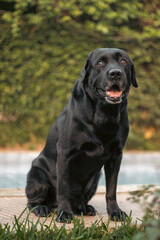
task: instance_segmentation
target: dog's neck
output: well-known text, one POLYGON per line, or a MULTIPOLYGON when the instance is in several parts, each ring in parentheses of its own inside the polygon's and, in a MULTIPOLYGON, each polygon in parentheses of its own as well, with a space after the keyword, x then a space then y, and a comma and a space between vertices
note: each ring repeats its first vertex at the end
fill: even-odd
POLYGON ((95 119, 100 119, 98 118, 104 119, 102 120, 109 122, 107 121, 114 122, 119 122, 120 118, 120 114, 121 110, 120 112, 121 107, 120 104, 110 104, 106 102, 104 102, 105 100, 103 101, 98 101, 95 107, 96 107, 96 110, 94 116, 95 114, 95 119))

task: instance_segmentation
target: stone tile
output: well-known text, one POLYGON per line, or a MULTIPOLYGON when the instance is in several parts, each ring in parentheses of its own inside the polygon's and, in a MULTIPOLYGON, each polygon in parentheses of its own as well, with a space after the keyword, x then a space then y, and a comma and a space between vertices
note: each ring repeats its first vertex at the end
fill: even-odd
MULTIPOLYGON (((21 191, 17 191, 17 193, 15 189, 13 192, 13 196, 11 196, 11 192, 12 190, 9 190, 10 193, 2 194, 5 196, 0 196, 0 223, 3 224, 9 223, 9 225, 13 226, 14 216, 14 215, 18 218, 19 216, 25 208, 27 203, 27 199, 24 195, 24 190, 22 189, 21 191)), ((95 208, 97 211, 97 215, 95 216, 84 216, 85 226, 88 227, 92 225, 95 221, 100 221, 100 219, 104 219, 102 221, 107 223, 108 219, 108 216, 106 212, 105 195, 104 193, 97 193, 92 199, 90 202, 95 208)), ((136 218, 142 218, 143 214, 143 213, 139 205, 134 203, 134 204, 126 199, 130 196, 129 193, 118 193, 118 201, 120 208, 124 210, 128 215, 132 209, 133 220, 136 220, 136 218)), ((35 224, 39 218, 35 216, 35 215, 31 213, 29 217, 29 220, 34 222, 35 224)), ((27 215, 29 211, 28 212, 28 208, 24 213, 21 218, 21 221, 25 221, 27 215)), ((73 227, 73 224, 66 224, 66 229, 69 229, 73 227)), ((51 217, 49 217, 46 222, 47 225, 49 225, 51 220, 51 217)), ((111 221, 110 223, 110 227, 114 227, 115 223, 111 221)), ((60 227, 64 224, 60 223, 56 223, 57 226, 60 227)), ((46 221, 45 220, 45 218, 40 218, 40 222, 46 221)), ((77 217, 80 218, 82 217, 77 217)))

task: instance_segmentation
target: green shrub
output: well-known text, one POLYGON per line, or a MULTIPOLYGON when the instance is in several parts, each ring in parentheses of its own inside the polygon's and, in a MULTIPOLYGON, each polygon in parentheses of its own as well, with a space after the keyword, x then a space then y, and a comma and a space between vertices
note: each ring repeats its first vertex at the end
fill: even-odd
POLYGON ((133 240, 156 240, 160 239, 160 189, 157 187, 153 185, 146 185, 148 186, 144 186, 143 189, 138 191, 132 192, 132 198, 131 196, 132 201, 137 203, 141 204, 141 208, 143 209, 145 214, 144 215, 142 221, 141 219, 141 224, 140 228, 143 230, 138 233, 134 235, 133 240))
POLYGON ((86 0, 81 2, 74 0, 65 1, 17 0, 12 1, 8 0, 5 4, 1 4, 2 8, 0 31, 0 125, 0 145, 3 146, 17 143, 22 144, 28 142, 44 142, 50 127, 61 111, 66 103, 76 79, 80 77, 80 73, 81 69, 85 63, 88 53, 98 47, 114 47, 121 48, 127 51, 134 61, 136 66, 139 85, 139 89, 132 89, 129 98, 129 116, 131 125, 131 129, 126 149, 145 149, 152 150, 159 149, 159 145, 158 141, 160 132, 160 96, 159 91, 160 87, 159 74, 160 50, 159 46, 160 34, 160 21, 157 1, 124 1, 116 0, 110 1, 104 0, 96 1, 94 0, 90 1, 86 0))

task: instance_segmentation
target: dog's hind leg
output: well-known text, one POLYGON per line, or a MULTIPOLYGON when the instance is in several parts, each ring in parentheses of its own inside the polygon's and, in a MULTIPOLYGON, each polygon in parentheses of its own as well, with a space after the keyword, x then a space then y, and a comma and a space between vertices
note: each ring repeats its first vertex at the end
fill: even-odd
POLYGON ((89 200, 93 197, 96 192, 96 191, 98 184, 98 183, 101 173, 99 172, 91 178, 84 189, 82 196, 83 197, 73 201, 75 202, 73 203, 72 204, 73 212, 77 213, 75 214, 79 214, 83 213, 84 215, 88 215, 92 216, 96 215, 96 211, 93 206, 89 205, 88 204, 89 200))
POLYGON ((89 200, 95 195, 99 180, 100 176, 101 176, 101 172, 99 172, 91 178, 87 184, 84 190, 84 198, 87 203, 88 203, 89 200))
POLYGON ((56 208, 56 190, 49 182, 46 175, 41 169, 36 167, 32 167, 27 176, 27 180, 26 193, 28 200, 28 206, 30 211, 31 209, 33 213, 37 216, 48 216, 53 210, 54 204, 56 208))
POLYGON ((84 196, 84 197, 86 204, 86 211, 87 215, 91 215, 92 216, 96 215, 96 211, 93 206, 89 205, 88 204, 89 200, 91 200, 91 198, 95 195, 98 185, 99 179, 101 175, 101 172, 98 172, 95 176, 94 174, 94 178, 93 176, 87 185, 85 189, 84 196))

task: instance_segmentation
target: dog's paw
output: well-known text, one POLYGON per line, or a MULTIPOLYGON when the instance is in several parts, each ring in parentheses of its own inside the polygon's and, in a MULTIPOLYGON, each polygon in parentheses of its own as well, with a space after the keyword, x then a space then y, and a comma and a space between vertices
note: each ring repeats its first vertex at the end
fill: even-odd
POLYGON ((115 211, 110 214, 109 214, 111 218, 111 221, 116 221, 114 220, 119 221, 125 221, 126 218, 128 218, 128 216, 125 212, 120 209, 117 211, 115 211))
POLYGON ((97 215, 96 214, 96 211, 94 207, 90 205, 86 205, 86 215, 93 216, 97 215))
POLYGON ((78 200, 80 201, 76 200, 78 201, 74 201, 74 203, 72 203, 72 209, 75 214, 80 215, 81 215, 82 212, 83 214, 84 215, 94 216, 96 215, 96 211, 93 206, 89 205, 87 205, 82 201, 78 200))
POLYGON ((37 216, 44 217, 50 216, 52 211, 51 211, 50 207, 49 207, 46 205, 32 204, 30 205, 29 206, 29 210, 37 216))
POLYGON ((58 212, 56 220, 57 222, 66 223, 71 223, 71 222, 73 219, 73 215, 70 213, 68 213, 62 210, 63 211, 59 211, 59 214, 58 212))
POLYGON ((74 213, 75 214, 77 215, 81 215, 82 212, 84 216, 85 214, 86 216, 86 206, 83 201, 79 200, 74 200, 72 203, 72 209, 74 213))

